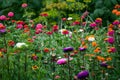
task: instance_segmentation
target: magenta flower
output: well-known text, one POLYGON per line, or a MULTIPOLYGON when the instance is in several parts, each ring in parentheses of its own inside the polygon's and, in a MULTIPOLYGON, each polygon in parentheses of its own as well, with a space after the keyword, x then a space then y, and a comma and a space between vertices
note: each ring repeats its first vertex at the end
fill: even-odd
POLYGON ((116 48, 115 47, 111 47, 110 49, 112 53, 115 53, 116 52, 116 48))
POLYGON ((43 27, 43 25, 41 24, 37 24, 35 29, 37 30, 38 29, 42 29, 43 27))
POLYGON ((94 22, 92 24, 91 22, 89 26, 93 28, 94 28, 98 25, 94 22))
POLYGON ((14 15, 14 13, 13 12, 9 12, 8 15, 9 17, 13 17, 14 15))
POLYGON ((6 32, 6 28, 1 22, 0 24, 0 33, 5 33, 6 32))
POLYGON ((114 30, 112 30, 108 32, 108 36, 114 36, 114 30))
POLYGON ((112 37, 109 37, 107 41, 111 44, 113 44, 115 41, 116 40, 112 37))
POLYGON ((81 51, 85 51, 87 49, 83 47, 80 47, 79 50, 81 51))
POLYGON ((120 23, 119 20, 115 20, 113 23, 113 25, 118 25, 120 23))
POLYGON ((6 20, 7 19, 5 15, 1 15, 0 18, 0 20, 6 20))
POLYGON ((18 29, 22 29, 23 27, 23 25, 21 24, 17 24, 16 28, 18 29))
POLYGON ((67 59, 66 58, 62 58, 58 60, 57 59, 57 64, 62 65, 62 64, 66 64, 67 63, 67 59))
POLYGON ((85 71, 82 71, 77 74, 77 78, 80 79, 84 79, 89 76, 89 72, 87 70, 83 70, 85 71))

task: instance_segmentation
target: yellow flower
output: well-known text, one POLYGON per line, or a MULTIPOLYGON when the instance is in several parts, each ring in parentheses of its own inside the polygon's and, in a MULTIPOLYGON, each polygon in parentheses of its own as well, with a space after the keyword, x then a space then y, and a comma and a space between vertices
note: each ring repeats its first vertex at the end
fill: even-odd
POLYGON ((3 57, 3 55, 1 51, 0 53, 0 57, 3 57))
POLYGON ((35 65, 33 66, 32 67, 33 71, 34 70, 38 69, 38 67, 39 66, 35 65))

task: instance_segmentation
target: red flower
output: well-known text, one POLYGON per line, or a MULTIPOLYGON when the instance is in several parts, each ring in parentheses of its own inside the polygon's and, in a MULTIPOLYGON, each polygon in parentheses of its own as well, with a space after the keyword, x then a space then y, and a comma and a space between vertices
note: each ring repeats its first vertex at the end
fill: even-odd
POLYGON ((58 31, 59 28, 58 25, 54 25, 52 28, 53 33, 54 32, 58 31))
POLYGON ((54 33, 50 31, 49 31, 45 33, 48 35, 52 35, 54 33))
POLYGON ((8 42, 8 46, 14 46, 15 44, 16 43, 12 40, 9 40, 8 42))

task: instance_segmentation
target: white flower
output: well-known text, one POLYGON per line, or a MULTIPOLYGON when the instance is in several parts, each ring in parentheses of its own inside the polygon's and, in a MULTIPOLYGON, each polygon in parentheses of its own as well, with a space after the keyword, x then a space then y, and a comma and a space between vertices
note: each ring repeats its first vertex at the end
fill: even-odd
POLYGON ((72 17, 68 17, 67 20, 72 20, 72 17))
POLYGON ((88 37, 88 41, 93 42, 91 41, 95 41, 95 38, 93 37, 88 37))
MULTIPOLYGON (((67 29, 62 29, 58 31, 63 35, 64 35, 63 32, 64 31, 67 29)), ((65 36, 70 36, 71 37, 72 36, 72 32, 67 30, 67 31, 70 33, 65 36)))
POLYGON ((83 29, 79 29, 78 33, 79 32, 83 32, 85 30, 83 29))
POLYGON ((23 46, 27 46, 25 47, 29 46, 25 43, 17 43, 16 46, 17 48, 21 48, 23 46))

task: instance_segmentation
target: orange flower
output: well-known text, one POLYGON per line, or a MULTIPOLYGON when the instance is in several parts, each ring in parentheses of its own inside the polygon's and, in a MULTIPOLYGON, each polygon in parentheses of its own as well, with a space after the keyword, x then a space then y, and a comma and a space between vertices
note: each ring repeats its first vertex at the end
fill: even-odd
POLYGON ((111 61, 113 59, 111 57, 107 57, 106 60, 107 61, 111 61))
POLYGON ((107 68, 110 69, 115 68, 113 66, 109 66, 108 64, 107 68))
POLYGON ((97 43, 96 42, 92 42, 92 46, 95 47, 97 46, 97 43))
POLYGON ((112 12, 114 14, 115 14, 119 11, 117 9, 113 9, 112 12))
POLYGON ((81 44, 84 45, 85 45, 85 42, 83 40, 81 44))
POLYGON ((117 11, 116 14, 116 16, 120 16, 120 11, 117 11))
POLYGON ((111 24, 107 27, 110 28, 114 28, 114 26, 115 25, 111 24))
POLYGON ((96 57, 98 61, 103 61, 101 62, 105 61, 105 58, 100 56, 98 56, 96 57))
POLYGON ((99 47, 97 47, 94 51, 95 53, 99 53, 101 51, 99 47))
POLYGON ((0 57, 3 57, 3 55, 1 51, 0 53, 0 57))
POLYGON ((44 48, 44 50, 43 51, 47 53, 48 52, 50 51, 49 48, 44 48))

